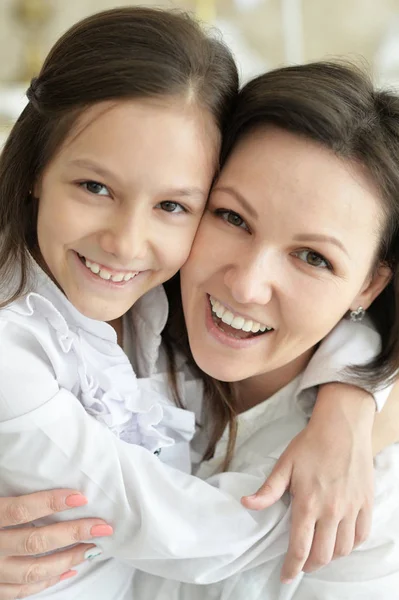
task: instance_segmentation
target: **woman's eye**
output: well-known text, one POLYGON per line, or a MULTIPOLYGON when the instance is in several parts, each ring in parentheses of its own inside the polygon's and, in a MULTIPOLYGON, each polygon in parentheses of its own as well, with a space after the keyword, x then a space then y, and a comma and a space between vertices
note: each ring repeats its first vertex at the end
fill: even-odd
POLYGON ((242 228, 248 230, 248 227, 245 222, 239 214, 232 211, 223 209, 220 209, 215 211, 218 216, 225 221, 235 227, 242 228))
POLYGON ((309 265, 314 267, 332 270, 331 263, 321 255, 314 251, 308 249, 304 249, 294 253, 296 256, 309 265))
POLYGON ((187 209, 180 204, 176 202, 170 201, 162 201, 164 202, 160 202, 158 206, 164 211, 167 212, 172 213, 176 213, 187 212, 187 209))
POLYGON ((80 184, 82 187, 92 194, 97 195, 106 196, 110 196, 110 192, 106 186, 98 182, 94 181, 85 181, 80 184))

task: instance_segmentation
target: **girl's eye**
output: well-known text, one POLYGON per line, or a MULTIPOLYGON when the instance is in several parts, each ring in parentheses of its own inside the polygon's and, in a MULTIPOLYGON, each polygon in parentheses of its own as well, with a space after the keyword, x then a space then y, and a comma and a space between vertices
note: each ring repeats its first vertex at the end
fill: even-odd
POLYGON ((187 212, 187 209, 180 204, 176 202, 170 201, 161 201, 158 206, 163 210, 163 211, 171 213, 176 213, 187 212))
POLYGON ((92 194, 97 195, 106 196, 110 196, 110 192, 106 186, 98 182, 94 181, 85 181, 80 184, 82 187, 92 194))
POLYGON ((216 215, 231 225, 238 228, 242 228, 249 231, 249 229, 245 222, 239 214, 234 212, 230 210, 223 209, 219 209, 215 211, 216 215))
POLYGON ((330 262, 321 255, 314 251, 307 249, 303 249, 293 254, 309 265, 318 268, 327 269, 332 270, 332 266, 330 262))

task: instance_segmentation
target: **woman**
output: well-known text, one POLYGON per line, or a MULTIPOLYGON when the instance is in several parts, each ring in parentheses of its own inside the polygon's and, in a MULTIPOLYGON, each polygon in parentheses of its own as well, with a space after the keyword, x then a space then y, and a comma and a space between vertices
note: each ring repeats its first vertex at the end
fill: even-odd
MULTIPOLYGON (((398 313, 395 300, 399 259, 399 172, 397 162, 399 147, 399 98, 391 93, 376 91, 365 76, 353 68, 327 63, 317 63, 277 70, 253 80, 241 92, 225 150, 224 169, 215 184, 189 259, 181 272, 181 286, 186 330, 194 362, 208 377, 230 382, 233 411, 238 415, 234 450, 228 457, 230 471, 267 473, 292 439, 306 425, 306 415, 313 407, 315 389, 308 389, 305 369, 312 360, 316 345, 344 315, 367 312, 382 336, 381 353, 368 365, 352 374, 365 382, 379 383, 396 371, 398 313), (267 327, 263 333, 248 332, 247 321, 258 322, 267 327)), ((281 501, 270 510, 270 561, 220 583, 203 588, 135 575, 135 598, 218 599, 260 598, 289 599, 396 598, 399 579, 399 445, 384 450, 376 461, 376 502, 370 539, 351 554, 315 573, 302 573, 288 588, 281 585, 278 574, 288 536, 289 502, 281 501)), ((199 468, 199 476, 210 478, 220 472, 226 458, 229 433, 227 428, 209 456, 213 456, 199 468)), ((349 521, 340 522, 340 531, 355 535, 349 521)), ((342 555, 349 554, 350 546, 342 549, 342 555)), ((178 330, 170 334, 178 340, 178 330)))
MULTIPOLYGON (((301 377, 318 343, 348 310, 355 320, 363 312, 359 307, 375 306, 377 315, 387 316, 386 322, 376 322, 384 342, 374 368, 364 371, 374 385, 395 372, 395 340, 391 334, 394 317, 387 311, 392 309, 393 284, 388 282, 397 267, 395 194, 396 168, 392 168, 398 136, 395 130, 395 97, 376 94, 366 80, 351 70, 327 65, 317 65, 269 74, 243 89, 226 152, 228 160, 214 191, 190 259, 182 273, 183 303, 191 349, 197 365, 210 375, 226 381, 241 381, 236 389, 232 414, 225 413, 219 423, 221 430, 230 417, 233 442, 235 414, 254 409, 258 427, 242 432, 230 468, 247 475, 247 485, 241 477, 242 488, 226 473, 218 481, 238 497, 247 491, 255 473, 264 477, 293 436, 306 426, 306 413, 297 409, 310 407, 313 394, 300 394, 314 383, 301 377), (281 420, 273 436, 268 406, 272 406, 281 420), (362 216, 355 234, 349 217, 354 211, 362 216), (261 333, 248 331, 248 321, 259 322, 261 333), (318 309, 310 322, 305 318, 316 302, 318 309), (375 140, 369 153, 364 153, 369 139, 375 140), (384 301, 385 313, 377 304, 384 301), (384 186, 377 177, 382 173, 384 186), (332 211, 330 196, 335 200, 332 211)), ((248 571, 248 577, 257 576, 257 592, 285 594, 302 593, 306 581, 315 581, 308 575, 289 591, 282 592, 276 576, 286 547, 288 506, 282 501, 266 511, 269 533, 262 541, 265 551, 260 572, 248 571)), ((208 466, 202 467, 204 477, 218 471, 225 461, 227 438, 224 434, 208 466)), ((238 576, 208 593, 238 594, 243 581, 252 586, 252 580, 238 576)), ((160 581, 135 575, 140 595, 150 589, 153 598, 160 581)), ((160 582, 170 593, 203 593, 204 588, 175 588, 177 584, 160 582)), ((375 585, 386 570, 395 569, 397 557, 394 551, 391 565, 376 565, 375 585)), ((342 540, 353 538, 356 533, 341 522, 342 540)), ((175 346, 180 341, 170 322, 167 332, 175 346)), ((388 599, 395 580, 384 583, 388 599)), ((215 389, 214 400, 222 400, 221 387, 215 389)), ((371 548, 385 545, 372 537, 371 548)), ((152 570, 151 561, 143 561, 144 569, 152 570)), ((197 440, 200 449, 207 437, 197 440)), ((360 576, 355 562, 354 577, 360 576)), ((349 546, 339 549, 345 555, 349 546)))

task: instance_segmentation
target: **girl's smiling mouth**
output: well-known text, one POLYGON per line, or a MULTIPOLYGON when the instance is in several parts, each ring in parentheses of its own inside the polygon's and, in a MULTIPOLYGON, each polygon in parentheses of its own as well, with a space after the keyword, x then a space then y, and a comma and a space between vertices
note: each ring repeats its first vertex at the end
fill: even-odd
POLYGON ((139 271, 130 271, 124 270, 118 271, 104 266, 98 263, 91 261, 81 254, 77 253, 81 261, 91 272, 99 277, 104 280, 110 280, 115 283, 128 282, 141 272, 139 271))

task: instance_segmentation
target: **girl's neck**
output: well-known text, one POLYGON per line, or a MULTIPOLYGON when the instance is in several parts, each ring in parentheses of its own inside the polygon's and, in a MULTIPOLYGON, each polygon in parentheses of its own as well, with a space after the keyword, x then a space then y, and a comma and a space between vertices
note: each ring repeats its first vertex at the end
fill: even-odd
POLYGON ((120 317, 116 319, 108 322, 109 325, 113 327, 116 333, 117 337, 117 342, 122 348, 123 346, 123 317, 120 317))
POLYGON ((237 384, 239 401, 237 409, 238 414, 244 412, 268 399, 289 383, 305 369, 315 349, 312 348, 285 366, 269 372, 254 376, 245 380, 241 381, 237 384))

